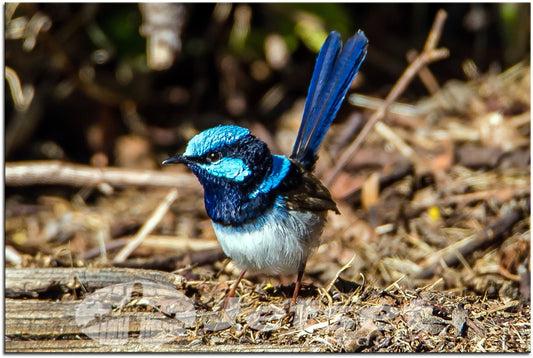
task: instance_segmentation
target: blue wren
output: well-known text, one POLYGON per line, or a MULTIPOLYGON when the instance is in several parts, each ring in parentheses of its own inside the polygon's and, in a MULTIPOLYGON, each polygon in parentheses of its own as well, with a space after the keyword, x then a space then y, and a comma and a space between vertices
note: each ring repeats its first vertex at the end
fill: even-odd
POLYGON ((318 246, 328 211, 339 212, 328 190, 312 173, 317 157, 317 152, 327 130, 334 119, 345 96, 366 54, 368 42, 363 32, 359 31, 343 45, 338 32, 331 32, 319 52, 307 96, 302 121, 292 153, 290 157, 272 154, 266 144, 251 134, 249 130, 235 125, 222 125, 201 132, 190 140, 184 153, 165 160, 162 164, 183 163, 189 167, 203 186, 205 206, 222 249, 243 271, 228 292, 226 299, 234 295, 238 284, 247 270, 273 275, 298 273, 291 304, 295 304, 308 257, 314 247, 318 246))

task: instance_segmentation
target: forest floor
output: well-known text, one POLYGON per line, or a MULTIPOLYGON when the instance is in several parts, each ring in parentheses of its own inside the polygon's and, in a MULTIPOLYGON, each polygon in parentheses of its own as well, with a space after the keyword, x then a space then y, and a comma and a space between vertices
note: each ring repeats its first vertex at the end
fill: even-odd
MULTIPOLYGON (((113 173, 82 166, 55 163, 6 163, 6 184, 22 186, 61 179, 63 183, 106 177, 96 185, 85 185, 72 197, 52 196, 43 191, 31 206, 15 195, 6 199, 6 351, 233 351, 530 352, 530 67, 522 63, 502 73, 473 76, 469 82, 450 81, 431 96, 412 104, 393 104, 385 121, 379 122, 330 187, 342 215, 330 214, 320 245, 308 263, 299 304, 288 308, 294 277, 270 277, 248 274, 237 290, 238 300, 222 311, 220 305, 229 286, 240 270, 224 257, 204 210, 201 187, 184 167, 122 172, 128 179, 145 183, 137 185, 115 183, 113 173), (129 326, 119 319, 129 317, 129 326)), ((362 122, 357 114, 344 123, 334 124, 329 132, 316 170, 318 177, 327 178, 333 163, 362 122)), ((289 153, 302 109, 300 102, 279 122, 285 124, 272 137, 259 125, 251 129, 281 153, 289 153)), ((374 111, 368 97, 353 95, 347 101, 374 111)), ((133 136, 118 152, 127 153, 144 148, 133 136)))

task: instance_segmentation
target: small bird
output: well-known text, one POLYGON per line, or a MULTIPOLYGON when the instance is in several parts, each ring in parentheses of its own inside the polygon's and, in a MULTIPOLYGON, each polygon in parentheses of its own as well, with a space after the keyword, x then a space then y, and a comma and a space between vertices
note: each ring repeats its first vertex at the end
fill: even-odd
POLYGON ((218 240, 224 252, 243 270, 228 292, 225 302, 234 295, 239 283, 247 270, 272 275, 288 275, 297 273, 297 279, 290 305, 296 302, 308 256, 319 243, 328 210, 340 213, 328 190, 312 173, 316 161, 319 147, 366 55, 368 40, 360 29, 343 47, 340 35, 334 31, 329 34, 319 52, 308 91, 301 125, 290 157, 272 154, 266 144, 251 134, 250 130, 236 125, 222 125, 200 132, 188 142, 185 152, 165 160, 162 164, 182 163, 188 166, 196 176, 204 189, 204 203, 218 240))

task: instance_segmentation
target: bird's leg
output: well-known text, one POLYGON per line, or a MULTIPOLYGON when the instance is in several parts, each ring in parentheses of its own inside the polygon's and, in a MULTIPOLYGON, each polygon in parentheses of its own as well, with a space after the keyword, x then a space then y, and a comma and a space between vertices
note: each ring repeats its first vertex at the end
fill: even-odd
POLYGON ((235 294, 238 285, 244 276, 246 272, 246 270, 243 270, 233 284, 227 294, 224 300, 223 307, 224 308, 226 308, 229 302, 229 299, 233 297, 235 294))
POLYGON ((299 270, 292 298, 290 302, 290 306, 294 305, 296 302, 301 285, 301 282, 302 280, 305 267, 305 263, 299 270))

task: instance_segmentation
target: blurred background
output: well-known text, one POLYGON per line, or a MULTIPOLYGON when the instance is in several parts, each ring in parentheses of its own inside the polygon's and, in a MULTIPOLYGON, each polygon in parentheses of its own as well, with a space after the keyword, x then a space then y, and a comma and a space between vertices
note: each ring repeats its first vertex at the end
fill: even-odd
MULTIPOLYGON (((282 115, 306 95, 317 51, 329 31, 338 30, 345 39, 359 29, 363 29, 370 41, 369 51, 354 87, 357 92, 383 98, 407 65, 406 54, 411 48, 421 50, 437 10, 441 7, 449 13, 439 45, 450 50, 450 57, 431 66, 434 75, 441 84, 450 79, 466 80, 463 66, 468 59, 482 72, 503 70, 529 57, 530 29, 530 5, 526 3, 458 4, 297 4, 274 3, 270 4, 129 4, 7 3, 6 8, 5 71, 6 160, 59 159, 100 166, 133 164, 121 161, 120 139, 125 135, 135 135, 137 140, 152 147, 155 157, 139 165, 154 169, 163 157, 178 151, 195 132, 217 124, 229 122, 247 125, 257 122, 273 132, 282 115)), ((417 99, 428 94, 423 85, 415 80, 404 94, 406 100, 417 99)), ((340 112, 339 121, 343 121, 347 114, 340 112)))

